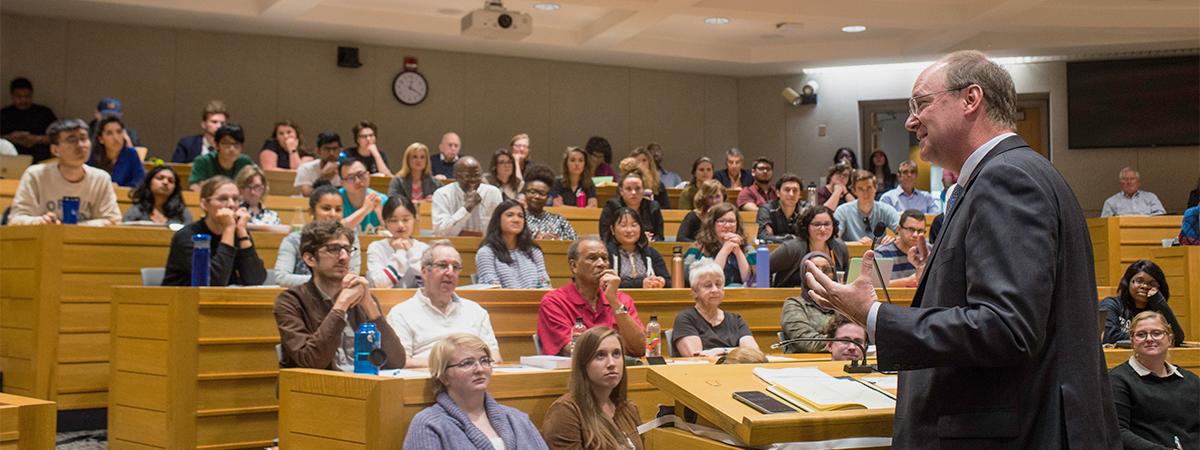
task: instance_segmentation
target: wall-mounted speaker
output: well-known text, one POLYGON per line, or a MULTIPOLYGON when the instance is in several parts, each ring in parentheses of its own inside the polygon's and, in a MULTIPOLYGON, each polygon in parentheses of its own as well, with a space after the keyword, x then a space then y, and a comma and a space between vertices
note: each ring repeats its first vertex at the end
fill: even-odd
POLYGON ((339 46, 337 50, 337 66, 347 68, 357 68, 363 66, 359 59, 359 49, 356 47, 345 47, 339 46))

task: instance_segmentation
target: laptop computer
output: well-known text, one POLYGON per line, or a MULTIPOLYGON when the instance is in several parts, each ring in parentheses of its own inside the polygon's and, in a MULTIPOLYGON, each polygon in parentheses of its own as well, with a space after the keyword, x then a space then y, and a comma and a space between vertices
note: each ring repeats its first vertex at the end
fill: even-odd
MULTIPOLYGON (((870 274, 873 285, 877 288, 884 286, 891 279, 891 275, 894 264, 894 261, 890 259, 877 259, 876 263, 879 269, 878 273, 873 272, 870 274), (882 275, 882 280, 879 276, 882 275)), ((846 282, 851 283, 859 277, 862 270, 862 257, 854 257, 849 261, 848 272, 846 282)))
POLYGON ((23 173, 32 163, 32 155, 0 155, 0 179, 14 179, 19 180, 23 173))

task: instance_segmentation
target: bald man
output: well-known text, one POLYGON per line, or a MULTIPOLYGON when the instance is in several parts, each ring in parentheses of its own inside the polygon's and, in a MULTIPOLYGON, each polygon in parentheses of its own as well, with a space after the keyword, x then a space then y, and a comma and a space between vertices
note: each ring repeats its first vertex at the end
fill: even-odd
POLYGON ((431 168, 435 179, 442 181, 453 177, 454 165, 458 160, 461 147, 461 139, 457 133, 451 131, 444 134, 438 146, 440 154, 431 160, 431 168))
POLYGON ((454 166, 454 183, 443 186, 434 192, 432 203, 433 234, 440 237, 461 236, 482 236, 487 227, 493 211, 503 199, 499 189, 494 186, 482 183, 482 171, 480 163, 474 157, 466 156, 458 159, 454 166))

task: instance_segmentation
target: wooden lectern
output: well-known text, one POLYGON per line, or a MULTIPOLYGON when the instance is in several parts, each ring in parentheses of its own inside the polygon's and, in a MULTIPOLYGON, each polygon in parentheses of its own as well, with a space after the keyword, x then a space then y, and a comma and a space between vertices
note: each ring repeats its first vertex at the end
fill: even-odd
MULTIPOLYGON (((676 415, 683 418, 687 409, 697 414, 699 424, 720 429, 749 446, 760 446, 774 443, 830 440, 857 437, 891 437, 894 409, 870 409, 842 411, 763 414, 733 398, 733 393, 739 391, 766 391, 768 384, 752 373, 754 367, 769 366, 765 364, 747 364, 743 365, 680 365, 652 366, 646 380, 675 400, 676 415)), ((670 428, 659 428, 650 431, 644 436, 648 449, 661 448, 694 448, 700 440, 708 442, 707 448, 729 448, 721 443, 670 428)), ((770 368, 813 366, 834 377, 851 376, 843 372, 844 361, 769 364, 770 368)), ((853 377, 873 376, 865 374, 853 377)))

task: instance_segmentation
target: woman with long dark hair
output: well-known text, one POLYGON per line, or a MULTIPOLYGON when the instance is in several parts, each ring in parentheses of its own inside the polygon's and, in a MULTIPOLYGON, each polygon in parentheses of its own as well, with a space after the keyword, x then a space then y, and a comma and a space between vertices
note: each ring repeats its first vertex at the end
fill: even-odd
POLYGON ((475 256, 477 283, 498 285, 510 289, 533 289, 550 288, 550 283, 546 270, 542 250, 532 237, 525 222, 525 208, 515 200, 510 199, 502 202, 495 208, 483 240, 475 256))
POLYGON ((126 133, 124 124, 119 117, 110 115, 102 117, 96 127, 96 133, 94 137, 95 144, 88 165, 101 169, 109 173, 114 184, 125 187, 134 187, 141 184, 146 174, 136 149, 126 145, 126 133))
POLYGON ((882 195, 882 194, 895 188, 898 184, 898 180, 897 176, 890 168, 890 163, 887 154, 881 150, 875 150, 865 162, 865 170, 873 173, 879 181, 879 186, 875 195, 877 201, 882 195))
POLYGON ((694 202, 694 197, 697 191, 704 182, 714 178, 714 166, 710 158, 706 157, 700 157, 693 162, 691 171, 692 179, 683 190, 680 195, 679 208, 686 210, 696 209, 694 202))
POLYGON ((598 202, 596 195, 596 190, 592 180, 593 170, 589 156, 584 150, 578 147, 568 147, 563 157, 562 166, 562 174, 554 180, 551 192, 553 206, 597 207, 598 202), (583 201, 580 206, 579 198, 582 194, 583 201))
POLYGON ((824 205, 817 205, 808 208, 802 214, 793 233, 797 237, 785 242, 771 254, 770 265, 772 272, 772 287, 793 287, 802 285, 804 272, 802 265, 797 263, 810 252, 820 252, 829 256, 835 271, 846 271, 850 260, 847 245, 835 235, 839 224, 833 216, 833 211, 824 205))
POLYGON ((496 150, 493 154, 491 161, 489 172, 485 178, 487 183, 500 189, 505 199, 517 199, 523 187, 523 181, 517 174, 515 170, 516 160, 508 149, 502 148, 496 150))
POLYGON ((140 185, 128 193, 133 204, 123 215, 122 222, 135 222, 148 221, 160 224, 177 224, 184 225, 192 222, 193 218, 182 198, 178 175, 170 166, 160 165, 151 169, 140 185))
POLYGON ((671 282, 671 275, 661 254, 650 245, 636 211, 627 207, 616 209, 612 225, 601 230, 601 236, 607 248, 611 261, 610 268, 616 270, 621 279, 620 288, 638 288, 655 289, 669 286, 671 282))
POLYGON ((580 335, 576 340, 572 360, 569 390, 555 401, 546 412, 542 430, 547 445, 550 449, 627 450, 641 450, 645 444, 636 430, 641 421, 637 406, 628 399, 628 378, 624 362, 623 343, 617 331, 607 327, 595 327, 580 335))
POLYGON ((1130 339, 1131 319, 1136 315, 1145 311, 1156 311, 1164 316, 1172 328, 1174 339, 1172 345, 1177 346, 1184 341, 1184 332, 1168 303, 1170 292, 1164 273, 1154 262, 1147 260, 1137 260, 1129 266, 1119 283, 1117 296, 1106 297, 1099 305, 1099 309, 1106 312, 1106 319, 1103 343, 1114 343, 1118 341, 1130 339))

